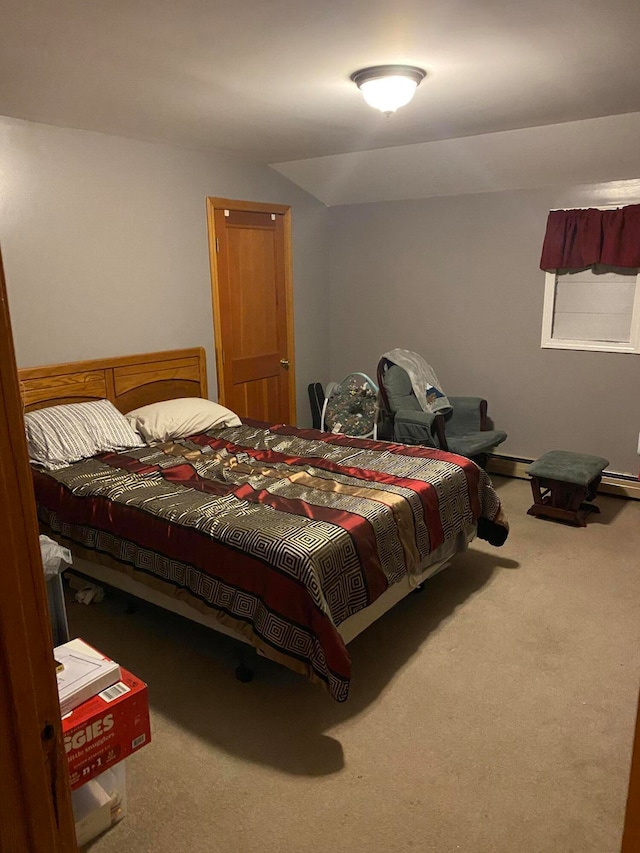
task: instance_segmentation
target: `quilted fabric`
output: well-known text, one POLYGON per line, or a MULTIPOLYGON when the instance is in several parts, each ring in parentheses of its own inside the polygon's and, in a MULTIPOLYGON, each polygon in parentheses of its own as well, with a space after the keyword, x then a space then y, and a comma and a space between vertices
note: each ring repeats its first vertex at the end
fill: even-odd
POLYGON ((369 606, 392 584, 417 575, 444 549, 463 548, 481 517, 486 520, 479 534, 503 542, 509 528, 498 497, 486 473, 468 460, 439 451, 271 424, 266 430, 249 424, 212 431, 177 442, 92 458, 55 472, 33 472, 40 523, 82 557, 96 556, 138 580, 211 614, 243 636, 264 653, 325 686, 339 702, 347 698, 351 671, 349 656, 337 628, 349 617, 369 606))

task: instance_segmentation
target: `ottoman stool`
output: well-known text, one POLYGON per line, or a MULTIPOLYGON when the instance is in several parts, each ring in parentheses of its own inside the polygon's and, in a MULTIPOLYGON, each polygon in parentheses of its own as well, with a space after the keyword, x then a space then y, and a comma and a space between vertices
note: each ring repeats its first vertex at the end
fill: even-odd
POLYGON ((565 521, 577 526, 586 526, 586 517, 590 511, 599 512, 599 508, 587 502, 594 499, 603 471, 609 463, 606 458, 564 451, 554 450, 544 454, 527 468, 527 472, 532 476, 531 485, 534 503, 528 511, 530 515, 565 521))

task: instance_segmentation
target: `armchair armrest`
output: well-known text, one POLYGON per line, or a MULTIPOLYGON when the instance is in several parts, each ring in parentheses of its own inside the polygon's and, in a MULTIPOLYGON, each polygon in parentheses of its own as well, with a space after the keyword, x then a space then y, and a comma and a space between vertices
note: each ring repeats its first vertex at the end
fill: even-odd
POLYGON ((421 445, 432 447, 437 446, 433 436, 433 427, 438 417, 432 413, 410 409, 401 409, 395 412, 395 427, 394 432, 395 440, 401 443, 412 445, 421 445))
POLYGON ((462 434, 475 431, 483 431, 489 428, 487 421, 487 401, 479 397, 459 396, 449 398, 453 410, 450 416, 446 418, 447 426, 447 431, 453 434, 462 434))

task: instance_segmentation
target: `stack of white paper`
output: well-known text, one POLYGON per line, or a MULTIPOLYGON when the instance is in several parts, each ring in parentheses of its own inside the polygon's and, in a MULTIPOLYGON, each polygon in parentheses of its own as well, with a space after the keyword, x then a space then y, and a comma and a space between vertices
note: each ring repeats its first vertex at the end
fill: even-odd
POLYGON ((61 711, 63 716, 101 691, 111 686, 120 680, 121 674, 119 665, 101 654, 79 638, 54 648, 54 659, 64 666, 57 674, 57 680, 61 711))

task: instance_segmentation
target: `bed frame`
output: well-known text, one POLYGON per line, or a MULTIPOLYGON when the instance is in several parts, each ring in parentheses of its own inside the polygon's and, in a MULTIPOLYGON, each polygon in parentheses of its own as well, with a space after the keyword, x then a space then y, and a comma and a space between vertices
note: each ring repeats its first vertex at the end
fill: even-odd
MULTIPOLYGON (((107 398, 123 413, 147 404, 182 397, 207 397, 206 357, 203 348, 191 348, 22 369, 18 371, 24 408, 28 411, 49 406, 107 398)), ((94 579, 183 616, 246 643, 247 639, 219 622, 214 615, 205 615, 183 602, 148 587, 116 569, 74 557, 74 568, 94 579)), ((443 569, 460 549, 452 543, 433 555, 422 572, 392 585, 373 604, 344 621, 338 629, 345 643, 349 642, 428 578, 443 569)), ((248 670, 241 664, 237 671, 238 678, 249 680, 248 670)), ((467 542, 475 536, 475 530, 469 530, 467 542)))
POLYGON ((74 362, 18 370, 23 403, 26 411, 59 404, 83 402, 107 398, 123 413, 147 404, 180 397, 208 397, 205 352, 203 348, 184 349, 74 362))

